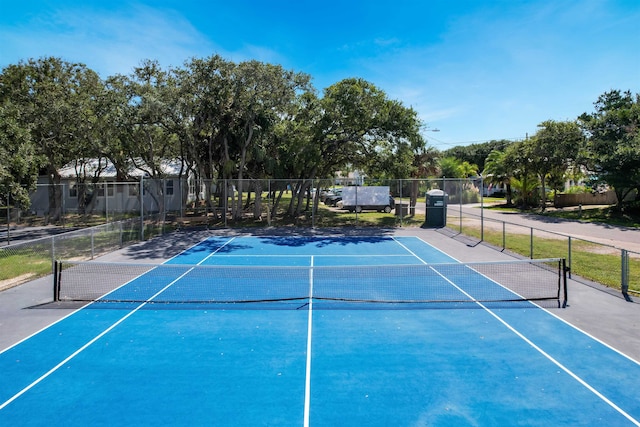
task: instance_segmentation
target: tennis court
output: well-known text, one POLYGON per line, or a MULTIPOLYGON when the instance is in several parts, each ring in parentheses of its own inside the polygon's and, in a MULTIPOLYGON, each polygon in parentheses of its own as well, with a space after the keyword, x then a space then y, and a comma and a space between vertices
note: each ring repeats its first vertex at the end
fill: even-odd
POLYGON ((640 426, 640 364, 559 319, 553 311, 562 310, 566 297, 560 261, 481 263, 459 263, 418 237, 351 237, 212 236, 162 264, 87 263, 64 261, 56 264, 55 297, 62 303, 90 302, 83 308, 0 353, 0 425, 166 425, 401 426, 589 425, 640 426))

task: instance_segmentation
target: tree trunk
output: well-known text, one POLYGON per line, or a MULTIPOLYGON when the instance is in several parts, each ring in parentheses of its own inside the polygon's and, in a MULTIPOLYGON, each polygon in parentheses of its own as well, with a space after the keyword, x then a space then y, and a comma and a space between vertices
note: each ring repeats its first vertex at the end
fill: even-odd
POLYGON ((62 199, 63 195, 61 183, 61 177, 58 172, 54 167, 50 167, 49 170, 50 185, 49 190, 49 221, 54 222, 59 222, 62 216, 62 199))

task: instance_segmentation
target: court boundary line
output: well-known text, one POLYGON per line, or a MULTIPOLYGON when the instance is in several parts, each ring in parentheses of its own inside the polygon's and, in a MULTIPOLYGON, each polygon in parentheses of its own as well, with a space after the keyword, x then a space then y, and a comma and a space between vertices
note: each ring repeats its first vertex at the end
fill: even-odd
MULTIPOLYGON (((54 373, 71 360, 94 343, 111 331, 117 326, 149 303, 143 302, 116 321, 100 333, 88 341, 31 383, 22 389, 0 405, 0 411, 54 373)), ((88 303, 58 320, 45 327, 1 351, 1 354, 37 335, 43 331, 70 317, 93 304, 88 303)), ((190 269, 172 281, 147 300, 151 301, 189 273, 193 268, 190 269)), ((193 248, 207 241, 210 237, 206 238, 165 261, 164 264, 193 248)), ((196 265, 200 265, 206 259, 221 249, 235 239, 235 235, 214 251, 204 258, 196 265)), ((113 290, 104 295, 110 294, 113 290)), ((139 277, 149 272, 137 276, 139 277)), ((131 279, 128 283, 136 279, 131 279)))
POLYGON ((634 363, 640 367, 640 361, 635 359, 616 348, 596 337, 585 331, 579 327, 560 317, 554 313, 548 310, 543 307, 539 307, 540 309, 545 311, 556 319, 568 326, 583 334, 589 338, 597 342, 603 346, 634 363))
MULTIPOLYGON (((226 241, 226 242, 219 247, 197 263, 196 265, 200 265, 205 261, 210 258, 238 237, 234 236, 226 241)), ((206 242, 208 240, 212 237, 208 237, 210 238, 205 239, 206 242)))
MULTIPOLYGON (((142 308, 147 305, 147 301, 137 306, 100 333, 94 337, 46 372, 0 405, 0 410, 4 409, 7 406, 57 371, 63 366, 115 328, 142 308)), ((191 269, 172 281, 150 298, 152 300, 171 286, 190 272, 193 269, 191 269)))
MULTIPOLYGON (((212 238, 215 238, 219 236, 207 236, 207 237, 192 245, 185 249, 181 252, 172 256, 164 261, 163 263, 166 263, 176 258, 181 255, 198 246, 208 241, 212 238)), ((227 236, 227 241, 225 242, 223 246, 225 245, 231 240, 235 239, 236 235, 230 239, 227 236)))
MULTIPOLYGON (((493 311, 482 304, 481 302, 475 301, 475 303, 501 323, 533 348, 561 369, 588 390, 594 394, 604 402, 637 426, 640 427, 640 422, 630 415, 625 411, 584 380, 545 351, 503 319, 493 311)), ((597 339, 593 337, 566 321, 553 314, 548 310, 536 304, 533 304, 538 308, 569 325, 589 337, 602 344, 606 347, 634 362, 638 362, 597 339)), ((422 242, 444 254, 457 262, 461 261, 447 253, 435 247, 418 236, 413 236, 422 242)), ((466 295, 470 297, 467 293, 446 277, 437 272, 447 281, 466 295)), ((415 253, 407 248, 411 253, 415 255, 415 253)), ((425 261, 416 255, 420 260, 425 261)))
POLYGON ((217 254, 216 257, 227 257, 231 258, 235 257, 244 258, 276 258, 280 257, 293 258, 305 258, 314 257, 318 258, 327 257, 382 257, 386 258, 391 257, 406 257, 412 255, 410 254, 339 254, 312 254, 314 255, 306 254, 263 254, 255 255, 227 254, 217 254))
MULTIPOLYGON (((579 327, 560 317, 554 313, 532 301, 531 303, 548 314, 567 325, 578 331, 602 345, 629 360, 640 366, 640 360, 637 360, 603 341, 600 339, 585 331, 579 327)), ((432 248, 444 255, 449 257, 457 262, 463 262, 431 244, 419 236, 400 236, 403 237, 409 237, 417 239, 432 248)))
MULTIPOLYGON (((16 342, 1 350, 0 351, 0 355, 6 352, 28 340, 37 335, 81 311, 91 304, 89 301, 88 303, 74 310, 62 317, 54 321, 49 324, 42 327, 36 331, 30 334, 16 342)), ((185 249, 181 252, 165 260, 162 264, 165 264, 173 259, 202 244, 207 241, 212 237, 217 237, 215 236, 209 236, 192 245, 185 249)), ((226 241, 223 246, 230 242, 232 240, 236 238, 236 235, 226 241)), ((114 291, 110 291, 110 293, 114 291)))
MULTIPOLYGON (((399 241, 394 236, 393 239, 396 243, 409 252, 409 254, 413 256, 419 260, 422 264, 427 265, 428 263, 419 256, 405 245, 399 241)), ((429 246, 433 247, 434 249, 438 249, 436 248, 429 244, 429 246)), ((460 262, 457 260, 455 260, 455 258, 451 257, 453 259, 457 262, 460 262)), ((423 242, 427 244, 429 243, 425 242, 423 242)))
MULTIPOLYGON (((637 426, 640 427, 640 421, 636 419, 621 408, 590 384, 540 347, 497 314, 479 301, 472 301, 501 323, 509 330, 543 356, 592 393, 602 401, 631 422, 637 426)), ((470 294, 465 291, 448 278, 436 270, 432 269, 440 276, 465 295, 473 300, 470 294)), ((550 312, 536 304, 536 307, 543 310, 548 313, 550 312)), ((426 264, 426 262, 416 255, 418 259, 422 260, 426 264)), ((445 253, 445 255, 450 256, 453 260, 455 258, 445 253)), ((424 241, 418 237, 422 241, 424 241)))
POLYGON ((311 382, 311 360, 312 338, 313 302, 313 276, 314 256, 311 256, 309 275, 309 290, 308 313, 307 342, 306 355, 305 378, 304 414, 303 415, 303 426, 308 427, 310 418, 311 382))

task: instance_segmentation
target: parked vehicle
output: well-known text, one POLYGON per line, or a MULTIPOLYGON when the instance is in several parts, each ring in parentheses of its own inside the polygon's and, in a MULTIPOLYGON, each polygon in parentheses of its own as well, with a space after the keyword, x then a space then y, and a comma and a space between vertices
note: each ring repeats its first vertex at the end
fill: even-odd
POLYGON ((328 196, 333 194, 333 192, 329 189, 321 189, 319 195, 320 201, 324 203, 325 201, 328 196))
POLYGON ((388 213, 392 211, 395 206, 395 201, 390 195, 390 191, 388 186, 355 186, 353 187, 344 187, 342 193, 342 208, 352 212, 360 212, 364 210, 373 210, 388 213))
POLYGON ((327 195, 325 198, 324 203, 329 206, 336 206, 338 202, 342 201, 342 189, 334 189, 331 194, 327 195))

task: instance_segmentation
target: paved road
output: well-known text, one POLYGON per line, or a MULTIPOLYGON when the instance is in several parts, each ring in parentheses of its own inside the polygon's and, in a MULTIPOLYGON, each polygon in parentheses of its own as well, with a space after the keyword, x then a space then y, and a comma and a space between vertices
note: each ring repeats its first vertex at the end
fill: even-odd
POLYGON ((21 226, 18 227, 12 226, 8 232, 5 224, 4 226, 0 226, 0 245, 7 245, 24 241, 48 237, 59 234, 74 231, 78 229, 77 227, 40 226, 35 227, 21 226))

